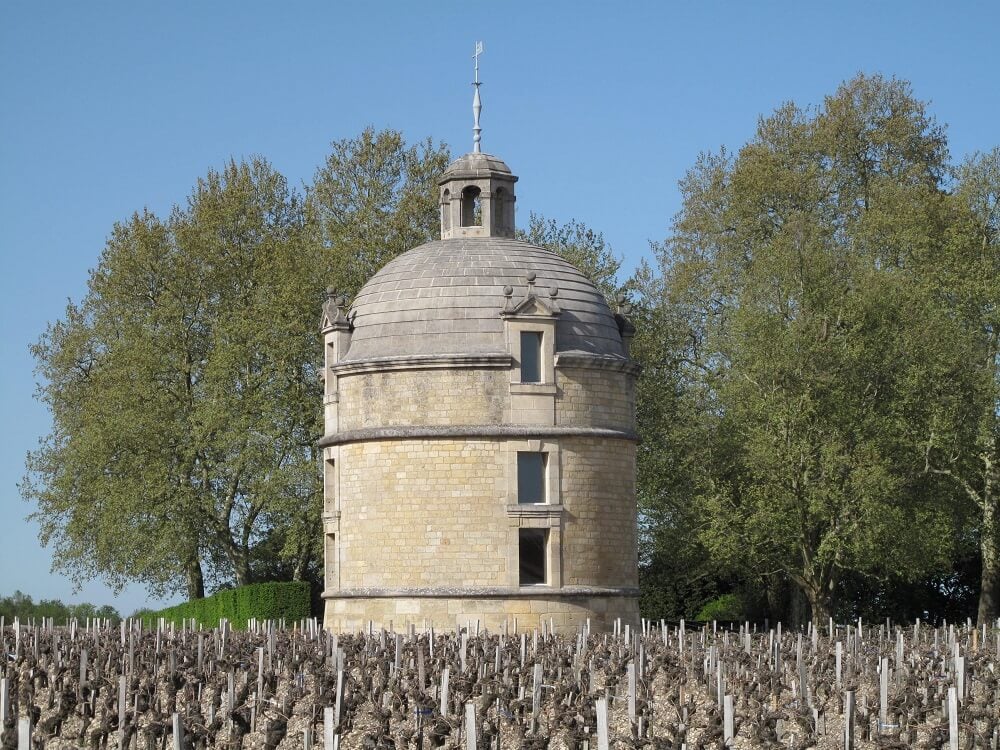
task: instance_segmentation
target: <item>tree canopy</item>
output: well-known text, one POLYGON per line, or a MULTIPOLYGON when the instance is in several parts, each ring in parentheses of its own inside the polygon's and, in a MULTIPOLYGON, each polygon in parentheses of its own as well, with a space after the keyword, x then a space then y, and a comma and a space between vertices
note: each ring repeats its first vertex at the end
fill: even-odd
MULTIPOLYGON (((1000 616, 1000 150, 974 155, 957 167, 951 163, 944 131, 904 81, 860 74, 812 109, 788 103, 760 120, 754 137, 736 152, 702 153, 680 183, 683 203, 669 235, 627 280, 604 235, 575 220, 562 224, 533 212, 518 237, 560 254, 587 274, 614 306, 629 292, 637 331, 631 351, 643 367, 637 399, 642 608, 651 617, 736 613, 797 619, 962 612, 977 595, 981 622, 1000 616)), ((29 457, 22 491, 60 570, 79 581, 98 576, 116 587, 137 580, 159 595, 183 590, 192 599, 211 589, 263 580, 321 579, 321 490, 316 441, 321 432, 319 309, 326 286, 351 297, 386 261, 438 235, 437 180, 450 159, 447 148, 428 139, 409 146, 399 132, 369 130, 338 142, 301 193, 261 157, 230 163, 200 179, 186 202, 162 218, 146 210, 115 226, 81 300, 71 303, 34 346, 41 399, 50 407, 54 427, 29 457)))
POLYGON ((690 457, 676 487, 646 498, 648 518, 677 512, 679 490, 689 502, 684 529, 693 530, 719 570, 792 581, 808 601, 814 618, 825 619, 838 597, 838 586, 849 576, 918 578, 946 568, 954 558, 965 512, 953 489, 926 469, 927 443, 943 433, 964 446, 971 439, 982 379, 967 366, 979 350, 953 305, 955 276, 941 260, 953 254, 961 213, 951 194, 945 135, 903 82, 859 75, 811 111, 787 104, 760 122, 755 137, 734 156, 724 151, 702 156, 681 183, 683 206, 669 240, 656 247, 658 269, 641 273, 644 305, 675 329, 661 350, 654 390, 674 381, 679 396, 672 408, 686 430, 699 430, 699 452, 672 444, 668 455, 690 457))
POLYGON ((331 155, 303 197, 263 158, 231 163, 199 180, 187 203, 164 220, 147 211, 115 226, 81 302, 68 304, 64 318, 50 325, 33 349, 41 382, 38 395, 51 409, 54 429, 29 456, 22 494, 35 504, 43 542, 54 546, 54 567, 80 581, 99 576, 116 588, 137 580, 159 595, 183 590, 190 598, 203 596, 206 588, 271 579, 319 579, 321 563, 321 489, 315 443, 321 433, 319 310, 327 284, 354 291, 367 273, 408 247, 432 237, 437 198, 433 179, 448 161, 444 147, 407 147, 398 133, 367 131, 360 138, 334 142, 331 155))

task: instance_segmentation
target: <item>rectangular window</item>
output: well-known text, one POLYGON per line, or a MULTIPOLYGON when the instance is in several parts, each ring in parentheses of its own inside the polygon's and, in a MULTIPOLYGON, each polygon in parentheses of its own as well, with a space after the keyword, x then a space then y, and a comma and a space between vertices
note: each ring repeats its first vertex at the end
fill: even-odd
POLYGON ((517 452, 517 462, 518 504, 537 504, 546 502, 545 483, 546 454, 541 452, 517 452))
POLYGON ((546 553, 548 529, 521 528, 519 532, 519 582, 521 586, 543 584, 547 583, 546 562, 546 553))
POLYGON ((542 332, 521 331, 520 335, 521 349, 521 383, 537 383, 541 381, 542 332))
POLYGON ((328 532, 325 536, 325 556, 326 578, 327 586, 331 587, 335 586, 337 581, 336 572, 336 553, 335 534, 328 532))
POLYGON ((327 459, 324 463, 324 506, 326 510, 331 512, 336 510, 336 497, 335 493, 336 483, 336 468, 334 459, 327 459))

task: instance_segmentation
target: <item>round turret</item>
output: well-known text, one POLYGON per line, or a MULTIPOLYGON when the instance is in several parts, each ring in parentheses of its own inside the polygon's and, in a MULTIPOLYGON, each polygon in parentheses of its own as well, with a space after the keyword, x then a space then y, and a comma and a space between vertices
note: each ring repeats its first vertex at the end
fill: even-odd
POLYGON ((628 355, 632 324, 611 310, 600 292, 580 271, 551 251, 513 239, 514 174, 496 157, 473 152, 452 163, 442 179, 442 240, 420 245, 390 262, 367 282, 348 310, 346 300, 331 293, 324 308, 325 366, 324 502, 326 627, 341 631, 376 625, 453 627, 476 621, 489 628, 551 626, 567 632, 589 620, 595 628, 638 620, 634 389, 638 369, 628 355))

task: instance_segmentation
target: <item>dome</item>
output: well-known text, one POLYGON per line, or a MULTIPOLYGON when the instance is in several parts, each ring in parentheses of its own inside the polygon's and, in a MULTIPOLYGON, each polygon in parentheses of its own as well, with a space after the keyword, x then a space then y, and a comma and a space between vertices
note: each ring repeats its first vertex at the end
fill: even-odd
POLYGON ((491 173, 512 174, 510 168, 498 157, 484 153, 471 152, 466 154, 454 161, 448 166, 439 182, 441 184, 456 178, 462 178, 466 179, 486 176, 491 173))
POLYGON ((505 287, 513 287, 513 301, 523 300, 528 291, 528 273, 535 272, 534 293, 542 302, 555 301, 561 311, 556 320, 556 352, 579 352, 626 359, 619 327, 602 294, 578 269, 549 250, 521 241, 499 237, 440 240, 421 245, 392 260, 369 280, 355 298, 350 317, 354 328, 345 362, 414 355, 507 353, 502 312, 506 300, 505 287), (554 287, 557 296, 549 296, 554 287))

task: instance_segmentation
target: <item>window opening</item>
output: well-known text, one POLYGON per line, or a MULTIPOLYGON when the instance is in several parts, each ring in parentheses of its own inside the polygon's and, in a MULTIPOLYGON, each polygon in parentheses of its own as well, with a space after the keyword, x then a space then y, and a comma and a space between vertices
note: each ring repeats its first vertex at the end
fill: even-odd
POLYGON ((522 331, 520 335, 521 341, 521 383, 537 383, 541 381, 542 332, 522 331))
POLYGON ((540 504, 546 502, 545 483, 546 454, 541 452, 518 452, 517 458, 518 504, 540 504))
POLYGON ((481 192, 479 188, 474 186, 469 186, 464 189, 462 193, 462 227, 478 226, 482 226, 481 192))
POLYGON ((336 550, 335 539, 336 535, 328 532, 325 536, 325 553, 326 575, 327 586, 330 587, 336 585, 336 550))
POLYGON ((335 488, 336 468, 334 459, 328 459, 324 461, 324 491, 325 507, 327 511, 331 511, 335 510, 335 488))
POLYGON ((519 582, 521 586, 543 584, 547 583, 546 560, 546 551, 548 535, 548 529, 529 529, 521 528, 519 532, 519 582))

